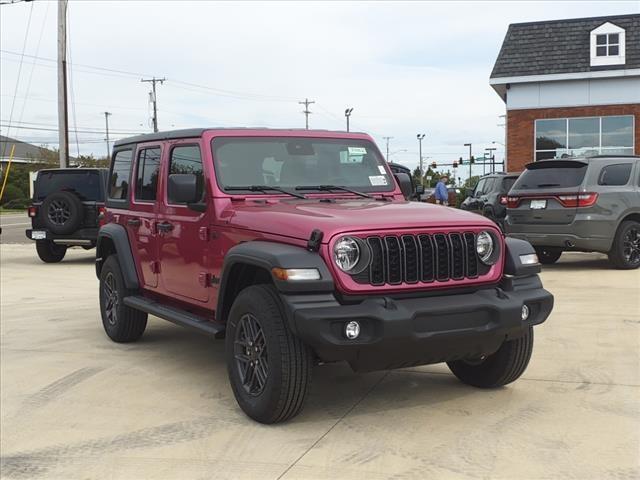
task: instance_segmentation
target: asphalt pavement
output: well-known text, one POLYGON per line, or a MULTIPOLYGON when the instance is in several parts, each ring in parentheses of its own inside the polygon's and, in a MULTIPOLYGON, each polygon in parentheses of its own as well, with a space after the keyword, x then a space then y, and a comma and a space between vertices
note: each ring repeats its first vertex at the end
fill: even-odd
POLYGON ((0 235, 0 243, 5 244, 20 244, 33 243, 25 235, 25 230, 31 226, 31 222, 30 219, 25 212, 20 214, 14 214, 0 215, 0 227, 2 228, 2 232, 0 235))

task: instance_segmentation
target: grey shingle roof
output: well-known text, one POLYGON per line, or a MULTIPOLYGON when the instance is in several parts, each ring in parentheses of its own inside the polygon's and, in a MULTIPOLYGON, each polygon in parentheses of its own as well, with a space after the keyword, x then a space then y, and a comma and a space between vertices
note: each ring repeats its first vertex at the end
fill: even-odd
POLYGON ((508 29, 500 51, 491 74, 491 78, 582 72, 605 69, 640 68, 640 14, 624 15, 511 24, 508 29), (590 67, 590 32, 608 21, 626 30, 626 62, 625 66, 603 67, 590 67))

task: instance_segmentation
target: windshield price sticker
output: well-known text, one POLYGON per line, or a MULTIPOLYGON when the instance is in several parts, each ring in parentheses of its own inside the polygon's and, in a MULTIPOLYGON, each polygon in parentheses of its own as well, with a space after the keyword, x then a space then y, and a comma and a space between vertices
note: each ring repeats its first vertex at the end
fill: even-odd
POLYGON ((378 166, 379 172, 384 175, 386 175, 386 171, 384 167, 385 166, 379 165, 378 166))
POLYGON ((371 185, 374 186, 383 186, 387 185, 387 180, 386 176, 382 175, 377 175, 373 176, 369 176, 369 180, 371 185))
POLYGON ((367 153, 366 148, 362 147, 348 147, 348 153, 350 156, 353 155, 364 155, 367 153))

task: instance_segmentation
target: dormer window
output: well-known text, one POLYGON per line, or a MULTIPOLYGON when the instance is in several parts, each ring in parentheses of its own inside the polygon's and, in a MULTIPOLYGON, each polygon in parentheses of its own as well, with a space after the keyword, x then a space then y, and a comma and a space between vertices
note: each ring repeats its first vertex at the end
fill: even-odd
POLYGON ((604 34, 596 35, 596 57, 613 56, 619 56, 619 33, 613 33, 611 34, 604 34))
POLYGON ((609 22, 608 22, 591 31, 591 56, 591 66, 600 66, 619 65, 625 63, 625 30, 609 22))

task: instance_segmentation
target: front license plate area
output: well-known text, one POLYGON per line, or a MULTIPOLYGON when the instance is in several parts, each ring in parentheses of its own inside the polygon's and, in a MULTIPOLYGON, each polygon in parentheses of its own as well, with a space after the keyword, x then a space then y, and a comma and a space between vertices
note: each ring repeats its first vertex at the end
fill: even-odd
POLYGON ((545 199, 535 199, 530 201, 530 208, 533 209, 545 209, 547 205, 547 200, 545 199))
POLYGON ((46 232, 44 231, 32 231, 31 234, 31 238, 34 240, 39 240, 46 239, 46 232))

